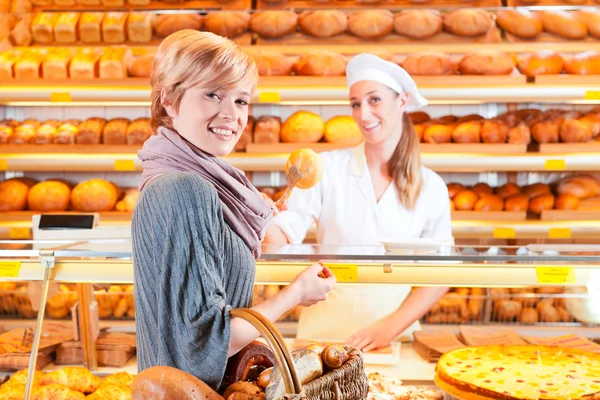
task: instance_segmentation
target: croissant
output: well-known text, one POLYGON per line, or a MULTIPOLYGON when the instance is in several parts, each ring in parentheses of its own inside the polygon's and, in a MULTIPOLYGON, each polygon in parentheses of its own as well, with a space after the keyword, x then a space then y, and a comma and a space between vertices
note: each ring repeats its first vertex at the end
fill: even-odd
POLYGON ((25 395, 25 384, 9 384, 8 382, 0 386, 0 399, 5 400, 20 400, 24 399, 25 395))
POLYGON ((131 389, 128 387, 119 386, 110 384, 103 384, 97 391, 87 397, 86 399, 91 400, 132 400, 132 396, 131 389))
POLYGON ((118 372, 120 373, 113 374, 106 377, 102 383, 102 387, 109 385, 118 386, 129 388, 133 382, 134 376, 126 372, 118 372))
POLYGON ((82 400, 86 398, 86 396, 78 391, 74 391, 64 386, 57 384, 48 384, 50 385, 36 387, 33 392, 32 400, 82 400))
MULTIPOLYGON (((15 372, 10 379, 6 384, 11 385, 15 384, 20 385, 26 385, 27 378, 28 374, 28 368, 15 372)), ((45 375, 43 371, 36 370, 34 376, 34 385, 38 385, 40 381, 45 375)))
POLYGON ((81 367, 65 367, 59 370, 48 372, 40 381, 41 385, 59 384, 81 393, 91 393, 96 391, 100 386, 102 382, 102 379, 92 374, 88 369, 81 367))

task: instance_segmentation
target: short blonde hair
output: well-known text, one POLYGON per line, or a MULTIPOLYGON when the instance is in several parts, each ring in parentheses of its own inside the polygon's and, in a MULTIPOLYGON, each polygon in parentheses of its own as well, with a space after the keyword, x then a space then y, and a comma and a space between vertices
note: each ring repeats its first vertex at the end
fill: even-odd
POLYGON ((205 86, 210 85, 209 90, 215 90, 232 87, 238 85, 246 85, 253 91, 256 87, 258 80, 258 72, 254 59, 242 50, 234 43, 228 39, 211 33, 186 29, 174 33, 165 38, 159 46, 153 64, 150 82, 152 87, 151 96, 151 122, 154 133, 160 125, 173 130, 172 122, 163 105, 163 101, 177 109, 186 90, 199 84, 205 86))

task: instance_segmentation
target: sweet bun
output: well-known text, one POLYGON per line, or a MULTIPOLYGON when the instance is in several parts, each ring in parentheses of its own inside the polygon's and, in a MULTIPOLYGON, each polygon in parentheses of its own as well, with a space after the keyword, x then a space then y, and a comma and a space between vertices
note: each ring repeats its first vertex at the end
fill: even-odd
POLYGON ((542 11, 541 16, 544 30, 550 33, 569 39, 584 39, 588 33, 588 29, 586 24, 578 18, 577 14, 572 12, 566 11, 559 10, 555 11, 542 11))
POLYGON ((539 15, 533 13, 528 10, 514 9, 509 9, 507 10, 501 10, 496 13, 496 23, 505 31, 522 38, 534 38, 540 34, 543 30, 543 26, 542 21, 539 15))
POLYGON ((529 211, 536 214, 540 214, 546 210, 553 210, 555 202, 555 197, 550 193, 542 194, 537 196, 530 199, 529 206, 529 211))
POLYGON ((365 39, 375 39, 380 38, 392 33, 394 24, 394 16, 389 10, 379 9, 372 9, 368 10, 361 10, 353 12, 348 18, 348 31, 358 37, 365 39))
POLYGON ((26 183, 16 179, 11 179, 1 182, 0 183, 0 212, 21 211, 25 209, 27 202, 29 187, 26 183))
POLYGON ((406 36, 415 39, 426 39, 434 36, 441 32, 443 27, 443 21, 440 13, 436 10, 404 10, 395 15, 393 29, 397 34, 406 36))
POLYGON ((300 14, 299 21, 299 25, 304 33, 317 37, 332 37, 344 33, 348 27, 348 17, 343 11, 337 10, 307 10, 300 14))
POLYGON ((522 188, 522 194, 528 195, 530 199, 537 196, 544 194, 549 194, 551 193, 551 189, 549 185, 542 183, 535 183, 522 188))
POLYGON ((454 75, 457 71, 457 67, 449 55, 439 52, 425 52, 421 53, 411 54, 402 62, 401 66, 412 76, 424 75, 454 75))
POLYGON ((462 58, 459 64, 459 69, 462 75, 508 75, 513 72, 515 65, 511 57, 504 53, 496 51, 481 51, 475 53, 469 54, 462 58))
POLYGON ((205 30, 224 37, 230 38, 234 38, 243 34, 248 30, 250 19, 250 13, 239 11, 220 11, 218 12, 211 12, 206 15, 204 19, 204 24, 205 30))
POLYGON ((504 200, 498 196, 486 194, 480 197, 475 204, 474 211, 502 211, 504 207, 504 200))
POLYGON ((577 210, 580 205, 580 198, 572 194, 568 193, 562 193, 557 196, 556 201, 555 208, 558 210, 577 210))
POLYGON ((592 133, 592 137, 597 137, 600 133, 600 114, 597 114, 591 113, 579 118, 579 122, 580 121, 587 125, 592 133))
POLYGON ((539 75, 557 75, 563 72, 564 60, 560 55, 555 52, 547 50, 542 50, 535 53, 523 60, 519 61, 517 65, 520 72, 527 76, 532 77, 539 75))
POLYGON ((224 400, 221 396, 202 381, 192 375, 178 369, 166 366, 159 366, 145 369, 136 375, 131 386, 131 390, 132 400, 170 400, 174 399, 183 400, 224 400))
POLYGON ((511 196, 511 195, 520 194, 521 190, 519 186, 513 183, 506 183, 496 189, 495 194, 502 198, 505 198, 511 196))
POLYGON ((292 74, 293 61, 290 58, 283 54, 279 53, 260 53, 254 56, 254 57, 258 70, 260 76, 287 76, 292 74))
POLYGON ((478 194, 472 190, 463 190, 454 196, 453 200, 456 208, 456 210, 467 211, 473 210, 474 207, 479 198, 478 194))
POLYGON ((153 29, 156 35, 160 38, 164 38, 178 31, 186 29, 201 30, 203 26, 203 20, 201 15, 197 14, 180 14, 176 15, 165 14, 161 15, 157 15, 153 23, 153 29))
POLYGON ((425 112, 421 111, 417 111, 409 114, 409 118, 412 123, 415 124, 421 124, 430 120, 431 119, 429 115, 425 112))
POLYGON ((493 19, 489 12, 485 10, 474 8, 469 8, 465 9, 460 9, 452 11, 444 15, 443 20, 444 29, 450 33, 461 36, 472 37, 483 35, 488 32, 493 25, 493 19))
POLYGON ((483 122, 481 129, 481 138, 484 143, 506 143, 510 129, 508 125, 502 121, 498 120, 487 120, 483 122))
POLYGON ((531 127, 531 133, 532 137, 536 142, 540 144, 551 143, 558 143, 559 139, 559 133, 560 127, 559 123, 555 120, 550 119, 534 123, 531 127))
POLYGON ((485 118, 478 114, 467 114, 469 115, 462 116, 456 119, 455 123, 461 123, 473 121, 481 121, 485 119, 485 118))
POLYGON ((334 143, 342 145, 353 146, 357 145, 362 142, 364 138, 357 123, 352 116, 341 115, 339 116, 334 116, 325 123, 324 128, 324 137, 326 142, 330 143, 334 143))
POLYGON ((425 129, 425 126, 422 124, 414 124, 413 126, 415 130, 415 132, 418 138, 419 142, 422 142, 423 140, 424 133, 425 129))
POLYGON ((92 179, 83 182, 74 187, 71 193, 71 203, 72 207, 75 211, 86 212, 103 212, 110 211, 114 209, 120 195, 120 190, 112 183, 108 181, 100 179, 92 179))
POLYGON ((296 30, 298 23, 298 16, 294 11, 280 10, 265 10, 253 14, 250 20, 250 28, 252 31, 265 38, 280 38, 292 33, 296 30))
POLYGON ((473 186, 472 190, 477 193, 480 197, 484 195, 491 195, 495 192, 494 191, 492 187, 486 183, 480 182, 473 186))
POLYGON ((481 140, 480 132, 481 134, 481 123, 477 121, 471 121, 467 122, 464 122, 460 124, 453 130, 452 134, 452 138, 453 142, 458 143, 479 143, 481 140))
POLYGON ((590 8, 582 9, 577 12, 577 17, 587 25, 589 35, 600 38, 600 11, 597 7, 595 8, 590 8))
POLYGON ((583 175, 578 175, 565 178, 559 182, 556 188, 556 192, 559 194, 571 194, 581 199, 595 196, 599 194, 600 190, 600 183, 594 177, 583 175))
POLYGON ((296 186, 301 189, 308 189, 314 186, 320 182, 322 178, 324 169, 323 163, 319 155, 312 150, 307 148, 302 148, 291 153, 286 164, 285 170, 287 174, 290 167, 295 166, 300 172, 301 176, 296 186))
POLYGON ((575 55, 571 58, 567 60, 564 67, 565 73, 569 74, 590 75, 596 75, 600 74, 600 53, 595 51, 589 51, 581 53, 575 55))
POLYGON ((450 126, 439 124, 432 124, 425 129, 423 136, 423 141, 426 143, 450 143, 452 139, 452 134, 453 130, 450 126))
POLYGON ((33 211, 46 212, 56 212, 65 211, 69 208, 71 188, 67 184, 57 181, 48 180, 50 181, 41 182, 32 187, 29 192, 27 200, 29 209, 33 211))
POLYGON ((522 194, 514 194, 505 198, 504 203, 504 210, 514 212, 524 211, 528 211, 529 207, 529 196, 522 194))
POLYGON ((566 119, 562 124, 560 130, 559 136, 561 141, 565 143, 581 143, 591 141, 593 137, 592 132, 589 126, 584 122, 577 119, 566 119))
POLYGON ((457 121, 459 119, 455 116, 453 115, 445 115, 440 117, 435 120, 436 123, 447 124, 451 124, 457 121))
POLYGON ((314 53, 302 55, 293 65, 293 69, 296 75, 321 76, 345 76, 346 62, 342 55, 330 52, 323 52, 321 53, 314 53))
POLYGON ((453 199, 456 195, 457 194, 465 189, 464 185, 463 185, 459 183, 449 183, 447 186, 449 197, 449 198, 453 199))
POLYGON ((321 140, 324 134, 324 122, 318 114, 308 111, 297 111, 285 120, 281 128, 281 141, 291 143, 303 143, 317 142, 321 140))
POLYGON ((529 144, 531 141, 531 131, 529 127, 525 123, 521 122, 511 128, 510 129, 508 135, 508 143, 513 144, 529 144))

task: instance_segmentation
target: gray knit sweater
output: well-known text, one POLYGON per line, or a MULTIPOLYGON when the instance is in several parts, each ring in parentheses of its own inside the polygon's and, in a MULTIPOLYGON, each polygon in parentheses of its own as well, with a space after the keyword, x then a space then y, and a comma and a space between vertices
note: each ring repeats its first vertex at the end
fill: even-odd
POLYGON ((216 389, 223 378, 228 358, 230 335, 230 309, 249 306, 251 302, 255 270, 255 261, 249 249, 223 220, 220 201, 214 186, 199 175, 185 172, 177 172, 156 177, 146 185, 140 196, 132 220, 138 371, 154 366, 170 366, 186 371, 216 389))

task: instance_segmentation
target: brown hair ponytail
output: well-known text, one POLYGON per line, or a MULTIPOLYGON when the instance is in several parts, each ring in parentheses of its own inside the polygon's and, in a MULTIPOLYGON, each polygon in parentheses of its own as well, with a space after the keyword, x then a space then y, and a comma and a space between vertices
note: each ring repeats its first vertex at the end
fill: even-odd
POLYGON ((394 151, 388 165, 388 173, 392 178, 398 193, 400 203, 408 210, 413 210, 420 193, 422 185, 422 180, 419 143, 416 131, 409 118, 408 113, 404 112, 402 120, 402 135, 397 146, 394 151))

